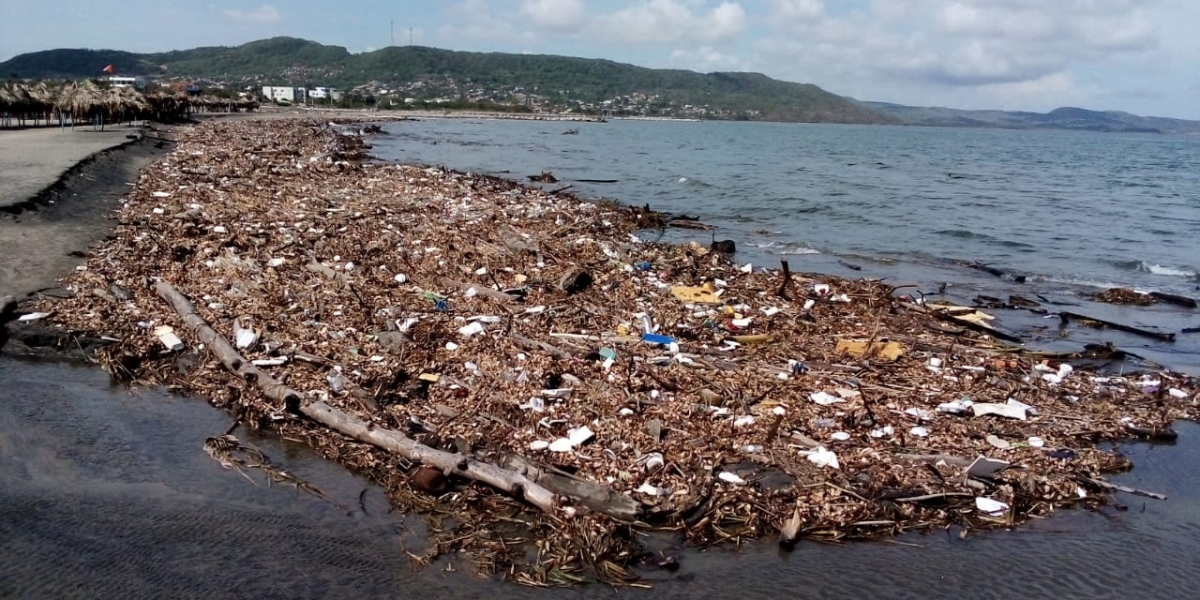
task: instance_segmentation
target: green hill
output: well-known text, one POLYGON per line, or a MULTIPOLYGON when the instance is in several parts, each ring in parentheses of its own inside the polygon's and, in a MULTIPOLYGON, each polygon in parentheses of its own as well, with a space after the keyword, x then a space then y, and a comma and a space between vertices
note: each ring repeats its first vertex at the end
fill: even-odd
POLYGON ((648 104, 704 107, 711 116, 760 120, 883 124, 900 123, 900 119, 826 91, 814 85, 779 81, 757 73, 699 73, 681 70, 651 69, 604 60, 542 55, 461 52, 414 46, 394 47, 353 55, 345 49, 293 38, 271 38, 233 47, 207 47, 161 53, 139 54, 111 50, 61 49, 22 54, 0 64, 0 75, 28 78, 68 78, 95 77, 109 63, 121 74, 211 79, 244 84, 332 85, 347 89, 370 82, 394 89, 412 89, 415 84, 429 93, 462 95, 466 89, 510 93, 516 88, 550 99, 558 105, 594 104, 620 97, 636 96, 648 104))

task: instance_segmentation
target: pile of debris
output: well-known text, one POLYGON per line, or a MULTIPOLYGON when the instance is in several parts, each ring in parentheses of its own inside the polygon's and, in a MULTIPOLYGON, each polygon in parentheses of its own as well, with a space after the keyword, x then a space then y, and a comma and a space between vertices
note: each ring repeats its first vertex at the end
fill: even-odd
POLYGON ((471 549, 487 566, 528 584, 629 580, 646 554, 630 528, 667 528, 699 546, 779 534, 784 545, 802 538, 869 538, 955 524, 969 529, 1008 526, 1076 503, 1102 503, 1114 487, 1101 477, 1128 466, 1124 458, 1096 447, 1105 439, 1169 437, 1171 421, 1197 416, 1197 382, 1167 371, 1137 376, 1102 376, 1027 355, 995 341, 986 324, 963 328, 943 309, 914 302, 879 280, 852 281, 739 265, 705 247, 647 244, 636 235, 662 215, 523 187, 511 181, 426 167, 362 162, 363 142, 315 122, 209 122, 186 133, 173 154, 144 171, 120 212, 116 231, 65 284, 75 296, 28 306, 71 334, 119 340, 97 351, 100 362, 121 379, 167 385, 209 398, 248 424, 306 440, 325 455, 371 474, 401 507, 452 517, 425 558, 453 550, 471 549))

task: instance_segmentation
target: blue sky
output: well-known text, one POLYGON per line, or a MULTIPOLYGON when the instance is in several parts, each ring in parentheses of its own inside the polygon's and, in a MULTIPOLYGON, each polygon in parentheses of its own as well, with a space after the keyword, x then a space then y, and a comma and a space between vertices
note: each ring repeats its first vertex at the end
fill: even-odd
POLYGON ((863 99, 963 108, 1045 110, 1068 105, 1200 120, 1200 33, 1200 3, 1190 0, 447 0, 443 1, 229 0, 126 0, 104 3, 93 0, 0 0, 0 60, 28 51, 62 47, 80 47, 154 51, 209 45, 233 45, 276 35, 296 36, 361 52, 389 45, 393 21, 396 45, 413 43, 460 50, 547 53, 604 58, 651 67, 758 71, 785 80, 814 83, 833 92, 863 99))

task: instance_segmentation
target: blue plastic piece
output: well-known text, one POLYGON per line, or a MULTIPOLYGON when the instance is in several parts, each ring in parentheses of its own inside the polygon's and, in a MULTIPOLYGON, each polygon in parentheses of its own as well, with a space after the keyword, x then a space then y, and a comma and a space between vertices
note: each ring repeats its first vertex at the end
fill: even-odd
POLYGON ((650 343, 666 345, 673 343, 675 339, 669 336, 668 336, 647 333, 642 335, 642 341, 650 343))

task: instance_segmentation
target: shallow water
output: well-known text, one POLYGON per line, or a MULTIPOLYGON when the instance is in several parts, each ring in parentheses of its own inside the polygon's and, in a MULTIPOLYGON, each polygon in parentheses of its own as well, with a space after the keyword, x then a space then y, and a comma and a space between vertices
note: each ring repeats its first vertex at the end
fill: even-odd
POLYGON ((374 140, 376 156, 489 172, 509 171, 518 178, 548 169, 565 182, 581 179, 617 179, 613 184, 575 183, 577 191, 698 217, 718 227, 718 236, 734 238, 749 258, 818 252, 895 258, 919 262, 953 259, 977 260, 1052 281, 1106 284, 1119 283, 1180 292, 1195 291, 1200 249, 1193 232, 1200 226, 1200 139, 1194 137, 1074 132, 716 122, 616 121, 604 124, 569 124, 579 135, 560 135, 567 123, 433 119, 386 125, 394 137, 374 140))
MULTIPOLYGON (((602 124, 496 120, 430 119, 383 124, 390 135, 370 138, 379 159, 430 164, 521 179, 548 169, 562 181, 547 188, 573 183, 573 192, 695 217, 717 227, 716 236, 737 241, 736 261, 774 268, 785 258, 794 270, 918 283, 927 294, 948 282, 947 300, 968 304, 978 293, 1005 298, 1011 293, 1077 304, 1070 310, 1131 325, 1179 333, 1183 328, 1200 326, 1200 311, 1168 307, 1132 310, 1090 303, 1085 296, 1118 284, 1199 297, 1200 237, 1200 137, 1075 132, 717 122, 616 121, 602 124), (982 262, 1029 278, 1020 285, 964 266, 963 262, 982 262), (582 183, 578 179, 619 180, 610 184, 582 183), (566 129, 579 129, 578 135, 561 135, 566 129)), ((1108 341, 1179 370, 1200 375, 1200 335, 1181 335, 1173 345, 1121 334, 1078 331, 1064 339, 1057 330, 1038 332, 1044 322, 1022 313, 1001 311, 999 327, 1022 331, 1036 346, 1075 351, 1087 343, 1108 341)), ((663 241, 711 241, 708 232, 668 230, 663 241)))
MULTIPOLYGON (((0 540, 0 598, 178 597, 235 598, 478 598, 536 598, 546 593, 478 578, 461 571, 467 566, 457 558, 414 573, 403 550, 420 543, 417 519, 389 514, 380 490, 298 445, 238 430, 237 434, 298 475, 315 483, 342 508, 280 486, 252 485, 235 472, 224 470, 202 451, 204 439, 225 431, 231 419, 199 400, 109 385, 106 375, 92 367, 22 362, 0 357, 0 540)), ((836 546, 803 543, 792 554, 782 554, 769 542, 682 556, 679 573, 647 573, 655 589, 621 591, 618 595, 642 598, 1188 598, 1200 584, 1200 460, 1200 425, 1180 424, 1178 445, 1130 445, 1122 449, 1138 466, 1119 482, 1169 494, 1166 503, 1122 495, 1128 511, 1068 512, 1015 532, 995 532, 959 539, 954 531, 904 537, 897 543, 861 543, 836 546)), ((601 585, 570 592, 573 597, 613 598, 614 591, 601 585)))

